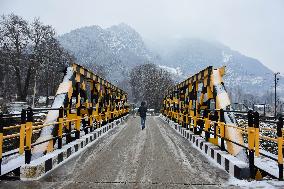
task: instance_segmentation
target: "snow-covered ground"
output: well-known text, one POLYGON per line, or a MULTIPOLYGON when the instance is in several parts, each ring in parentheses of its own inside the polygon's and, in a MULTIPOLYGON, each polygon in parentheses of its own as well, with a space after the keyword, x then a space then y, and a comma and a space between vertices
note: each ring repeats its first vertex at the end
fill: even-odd
POLYGON ((244 180, 240 180, 235 178, 231 178, 224 186, 226 187, 237 186, 241 188, 250 188, 273 189, 283 189, 284 187, 284 181, 272 180, 265 180, 259 181, 251 180, 253 181, 244 180))
POLYGON ((159 67, 167 71, 172 74, 172 75, 181 77, 183 74, 180 67, 177 67, 175 68, 163 65, 159 65, 159 67))

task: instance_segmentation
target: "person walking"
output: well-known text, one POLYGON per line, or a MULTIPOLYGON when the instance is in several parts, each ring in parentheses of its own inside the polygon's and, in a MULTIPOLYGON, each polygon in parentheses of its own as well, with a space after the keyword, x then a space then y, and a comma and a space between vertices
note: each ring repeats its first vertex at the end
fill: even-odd
POLYGON ((141 118, 141 126, 142 130, 145 128, 146 116, 147 109, 146 104, 143 100, 141 103, 141 105, 138 110, 139 113, 141 118))

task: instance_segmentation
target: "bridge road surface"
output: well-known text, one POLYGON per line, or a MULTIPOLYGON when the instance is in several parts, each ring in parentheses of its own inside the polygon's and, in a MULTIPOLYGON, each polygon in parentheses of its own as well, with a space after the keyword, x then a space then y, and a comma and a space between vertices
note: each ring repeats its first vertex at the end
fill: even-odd
POLYGON ((140 130, 140 117, 133 118, 132 115, 128 120, 125 125, 120 125, 101 138, 93 145, 79 155, 73 158, 40 180, 27 182, 17 181, 1 181, 0 188, 62 188, 66 189, 81 188, 181 188, 237 188, 233 186, 223 185, 231 178, 227 172, 217 167, 212 163, 186 140, 179 135, 171 128, 159 119, 159 117, 149 116, 146 121, 146 129, 140 130))

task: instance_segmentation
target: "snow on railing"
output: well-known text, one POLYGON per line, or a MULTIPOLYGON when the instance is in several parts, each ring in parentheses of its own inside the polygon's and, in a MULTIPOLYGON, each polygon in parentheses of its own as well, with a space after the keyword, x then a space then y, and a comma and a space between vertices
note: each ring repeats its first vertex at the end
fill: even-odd
MULTIPOLYGON (((232 155, 249 164, 251 176, 253 178, 260 173, 258 169, 256 172, 256 166, 255 162, 256 158, 262 156, 278 164, 278 176, 279 180, 283 180, 283 118, 279 116, 278 120, 271 121, 265 120, 265 116, 260 118, 259 113, 251 110, 247 111, 232 111, 229 96, 226 91, 222 77, 225 73, 225 68, 214 69, 211 65, 205 69, 183 81, 167 91, 163 101, 163 107, 162 111, 163 115, 176 122, 184 128, 193 130, 194 133, 202 135, 206 140, 216 145, 220 146, 221 150, 227 151, 232 155), (272 154, 266 153, 259 148, 264 146, 265 140, 274 143, 277 150, 277 157, 272 154), (245 126, 240 126, 235 115, 245 114, 245 126), (278 125, 274 128, 264 127, 263 122, 278 125), (269 131, 270 135, 265 134, 269 131)), ((271 174, 271 170, 261 170, 275 177, 276 174, 271 174)), ((257 168, 260 169, 265 167, 260 164, 257 168)))
POLYGON ((111 122, 129 113, 128 105, 121 108, 99 113, 100 112, 87 111, 96 108, 90 107, 88 110, 84 107, 72 108, 53 108, 43 109, 41 110, 57 111, 59 115, 55 121, 48 123, 34 121, 34 113, 40 111, 40 109, 27 108, 22 110, 21 119, 21 124, 3 127, 2 120, 4 115, 0 114, 0 173, 3 175, 14 170, 24 164, 29 164, 32 159, 33 148, 48 142, 52 142, 51 152, 55 149, 61 149, 64 144, 68 144, 74 140, 79 139, 82 131, 87 134, 101 127, 107 123, 111 122), (39 142, 34 142, 37 136, 45 127, 49 127, 51 125, 57 125, 55 135, 39 142), (15 148, 3 153, 3 148, 11 143, 13 143, 12 147, 15 148), (1 169, 3 163, 6 165, 9 163, 11 164, 10 160, 15 160, 13 166, 5 166, 6 170, 1 169), (75 114, 68 113, 67 110, 76 110, 75 114), (15 143, 12 142, 13 139, 19 141, 15 143), (70 136, 75 134, 75 137, 70 136))
MULTIPOLYGON (((212 111, 208 110, 201 116, 192 116, 174 111, 166 111, 162 113, 170 119, 181 125, 187 129, 193 130, 194 133, 202 135, 206 140, 216 145, 220 146, 221 150, 226 150, 226 146, 224 141, 228 141, 240 146, 248 150, 249 164, 252 178, 255 178, 256 173, 255 164, 255 158, 262 156, 278 163, 278 179, 283 181, 283 150, 282 152, 283 144, 283 118, 284 117, 280 116, 277 121, 272 122, 277 124, 276 129, 264 127, 260 127, 260 121, 258 113, 251 110, 247 112, 238 112, 241 113, 246 113, 248 122, 246 126, 242 127, 225 123, 223 117, 225 112, 229 112, 231 111, 219 110, 214 110, 212 111), (230 139, 226 138, 226 132, 227 128, 231 128, 239 130, 246 138, 246 143, 242 144, 237 141, 230 139), (277 147, 277 156, 271 153, 267 153, 267 152, 260 148, 261 144, 265 141, 269 141, 275 143, 277 147), (273 134, 277 137, 271 137, 263 135, 262 132, 268 130, 275 133, 273 134), (189 120, 186 124, 185 120, 189 120)), ((275 177, 275 174, 272 175, 275 177)))

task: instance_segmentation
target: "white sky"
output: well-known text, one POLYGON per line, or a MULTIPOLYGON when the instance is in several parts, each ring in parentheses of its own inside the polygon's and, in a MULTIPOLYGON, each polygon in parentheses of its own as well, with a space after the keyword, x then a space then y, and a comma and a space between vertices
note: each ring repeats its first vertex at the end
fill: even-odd
POLYGON ((32 20, 35 17, 40 17, 45 24, 53 25, 59 34, 64 33, 76 28, 89 25, 99 25, 105 28, 109 26, 123 22, 130 25, 140 33, 144 38, 152 40, 163 40, 163 38, 180 37, 192 37, 192 36, 217 40, 246 55, 259 59, 261 62, 274 71, 280 71, 284 75, 284 0, 99 0, 0 0, 0 14, 8 14, 13 12, 23 17, 28 20, 32 20))

